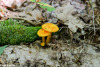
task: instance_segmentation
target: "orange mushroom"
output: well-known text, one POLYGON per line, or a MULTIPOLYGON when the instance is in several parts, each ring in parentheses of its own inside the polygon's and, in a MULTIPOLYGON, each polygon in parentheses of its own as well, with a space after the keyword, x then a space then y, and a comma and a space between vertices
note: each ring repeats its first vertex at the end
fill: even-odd
POLYGON ((57 32, 59 30, 58 26, 52 23, 46 23, 42 25, 42 29, 46 30, 46 31, 50 32, 50 35, 47 37, 46 42, 47 43, 51 42, 50 41, 50 37, 51 39, 52 32, 57 32))
POLYGON ((38 36, 42 37, 42 41, 41 46, 45 46, 45 37, 51 34, 50 33, 50 32, 43 30, 45 29, 41 29, 37 32, 38 36))

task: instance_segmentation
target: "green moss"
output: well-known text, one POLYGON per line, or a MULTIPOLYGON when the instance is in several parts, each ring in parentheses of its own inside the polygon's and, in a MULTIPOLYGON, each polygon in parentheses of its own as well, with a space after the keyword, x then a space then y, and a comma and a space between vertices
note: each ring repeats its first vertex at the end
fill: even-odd
POLYGON ((18 44, 22 42, 32 42, 36 39, 38 38, 37 31, 42 27, 27 27, 20 24, 15 21, 14 21, 10 19, 2 22, 0 22, 0 45, 11 44, 18 44))
POLYGON ((20 21, 13 19, 7 19, 9 20, 2 21, 0 22, 0 26, 7 26, 18 25, 22 25, 18 23, 20 21))

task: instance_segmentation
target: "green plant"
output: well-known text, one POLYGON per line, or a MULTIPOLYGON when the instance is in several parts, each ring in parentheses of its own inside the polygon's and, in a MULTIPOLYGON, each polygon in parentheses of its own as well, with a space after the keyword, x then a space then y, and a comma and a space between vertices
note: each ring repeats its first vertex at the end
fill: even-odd
POLYGON ((7 46, 7 45, 0 47, 0 56, 2 54, 4 50, 7 46))
POLYGON ((52 6, 46 3, 35 1, 37 0, 29 0, 36 3, 40 5, 41 8, 47 9, 47 11, 52 11, 56 9, 52 6))

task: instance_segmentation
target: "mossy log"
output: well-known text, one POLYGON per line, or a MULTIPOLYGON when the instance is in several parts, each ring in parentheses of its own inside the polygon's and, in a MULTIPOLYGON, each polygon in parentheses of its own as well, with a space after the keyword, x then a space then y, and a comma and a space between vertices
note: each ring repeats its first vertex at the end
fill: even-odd
POLYGON ((37 38, 38 38, 37 31, 42 27, 28 27, 20 24, 13 20, 9 19, 10 20, 5 20, 7 21, 0 22, 0 45, 11 44, 20 44, 22 42, 27 42, 25 43, 32 42, 37 38))

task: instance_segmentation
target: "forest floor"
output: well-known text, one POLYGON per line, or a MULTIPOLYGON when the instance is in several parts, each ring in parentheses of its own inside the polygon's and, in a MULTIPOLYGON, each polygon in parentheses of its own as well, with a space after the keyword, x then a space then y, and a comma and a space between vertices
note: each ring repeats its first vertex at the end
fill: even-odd
MULTIPOLYGON (((4 52, 1 57, 2 62, 0 63, 3 64, 12 65, 12 67, 15 65, 17 67, 98 67, 100 66, 99 62, 100 64, 100 49, 96 46, 91 45, 86 43, 76 43, 78 44, 69 42, 67 41, 69 40, 64 38, 60 39, 57 38, 57 41, 56 39, 52 39, 50 43, 48 43, 48 46, 44 47, 42 47, 40 46, 41 40, 36 40, 35 42, 28 44, 30 43, 26 44, 23 44, 22 42, 22 44, 18 46, 19 45, 12 45, 8 47, 4 50, 4 52)), ((96 44, 99 46, 100 44, 96 44)))
MULTIPOLYGON (((30 0, 14 0, 11 4, 10 2, 6 3, 6 0, 2 0, 2 3, 3 1, 7 7, 8 5, 8 7, 4 9, 4 16, 0 16, 0 18, 2 18, 1 22, 2 21, 8 18, 10 18, 20 20, 19 24, 20 23, 21 23, 26 26, 40 26, 45 23, 53 23, 58 25, 59 27, 59 34, 56 35, 54 34, 51 39, 50 43, 47 44, 47 46, 43 47, 40 46, 41 42, 41 40, 35 40, 34 42, 30 43, 22 43, 19 45, 8 45, 7 49, 6 47, 0 58, 0 66, 17 67, 100 67, 100 4, 99 0, 93 0, 93 2, 89 0, 90 1, 82 0, 83 1, 77 0, 44 0, 40 1, 43 2, 55 7, 57 9, 54 11, 50 12, 45 9, 41 8, 40 6, 35 3, 30 2, 30 0), (16 1, 16 3, 14 2, 16 1), (20 4, 17 4, 18 3, 20 4)), ((0 7, 1 9, 1 4, 0 7)))

